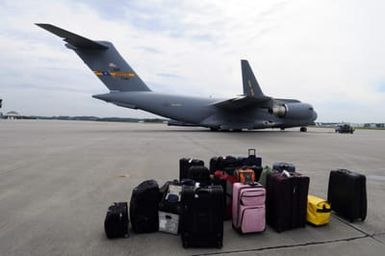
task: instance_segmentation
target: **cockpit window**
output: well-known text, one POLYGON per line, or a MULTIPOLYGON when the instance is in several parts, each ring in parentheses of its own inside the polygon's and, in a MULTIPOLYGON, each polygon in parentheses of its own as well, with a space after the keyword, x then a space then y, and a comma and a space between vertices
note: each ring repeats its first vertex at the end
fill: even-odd
POLYGON ((310 107, 309 110, 314 110, 313 107, 310 107))

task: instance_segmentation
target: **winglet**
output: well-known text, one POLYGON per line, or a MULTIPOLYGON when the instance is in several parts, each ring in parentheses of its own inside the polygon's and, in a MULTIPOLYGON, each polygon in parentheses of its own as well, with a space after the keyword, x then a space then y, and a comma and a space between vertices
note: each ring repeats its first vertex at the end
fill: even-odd
POLYGON ((64 41, 75 47, 85 49, 93 49, 104 50, 108 49, 108 47, 100 43, 83 37, 55 26, 50 24, 36 23, 34 23, 38 26, 62 38, 64 38, 64 41))
POLYGON ((261 97, 265 96, 262 91, 257 81, 249 64, 247 60, 241 60, 241 64, 242 72, 243 83, 244 95, 255 97, 261 97))

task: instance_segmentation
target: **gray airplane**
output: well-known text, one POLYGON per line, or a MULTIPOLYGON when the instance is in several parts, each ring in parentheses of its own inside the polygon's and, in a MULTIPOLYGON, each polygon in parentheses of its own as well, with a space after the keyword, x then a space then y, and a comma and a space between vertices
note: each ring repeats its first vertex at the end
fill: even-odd
POLYGON ((173 95, 162 93, 153 92, 141 79, 120 55, 111 42, 103 41, 94 41, 83 37, 50 24, 35 24, 40 27, 62 38, 66 43, 66 47, 76 52, 79 56, 94 73, 106 86, 111 91, 105 94, 93 95, 93 97, 123 107, 134 109, 139 109, 169 118, 169 125, 206 127, 212 130, 237 131, 244 129, 280 128, 301 127, 300 131, 307 131, 306 126, 313 125, 317 115, 312 106, 293 99, 277 99, 264 95, 247 60, 241 60, 243 84, 243 95, 229 99, 220 99, 173 95))

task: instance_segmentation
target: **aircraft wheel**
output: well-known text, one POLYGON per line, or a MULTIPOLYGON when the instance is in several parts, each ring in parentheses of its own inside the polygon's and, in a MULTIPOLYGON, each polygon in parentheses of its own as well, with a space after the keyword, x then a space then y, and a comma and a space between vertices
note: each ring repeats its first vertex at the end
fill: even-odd
POLYGON ((307 132, 307 127, 301 127, 300 130, 300 132, 307 132))
POLYGON ((286 129, 282 127, 282 128, 279 129, 282 131, 284 131, 286 129))
POLYGON ((211 131, 218 131, 220 129, 211 127, 210 130, 211 131))

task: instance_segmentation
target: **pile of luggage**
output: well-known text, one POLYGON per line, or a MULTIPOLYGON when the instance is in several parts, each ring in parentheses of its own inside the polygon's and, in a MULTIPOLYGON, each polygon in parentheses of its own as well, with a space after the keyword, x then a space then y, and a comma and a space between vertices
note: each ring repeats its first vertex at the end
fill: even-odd
MULTIPOLYGON (((327 225, 330 218, 331 210, 352 222, 357 219, 365 220, 366 214, 366 180, 364 175, 342 169, 334 170, 330 172, 327 200, 308 194, 310 178, 298 172, 293 164, 281 162, 274 163, 271 169, 269 166, 262 167, 262 158, 257 156, 254 149, 250 149, 248 156, 244 157, 227 156, 211 157, 208 169, 202 160, 189 158, 180 159, 179 179, 166 182, 161 188, 155 180, 144 181, 133 190, 129 210, 132 229, 134 233, 147 233, 160 231, 176 235, 181 234, 183 247, 222 247, 223 239, 223 220, 232 220, 233 229, 242 234, 264 232, 267 224, 279 233, 284 231, 305 226, 307 222, 315 226, 327 225)), ((109 207, 105 221, 105 231, 108 238, 112 238, 128 236, 128 205, 124 203, 116 203, 109 207)))

